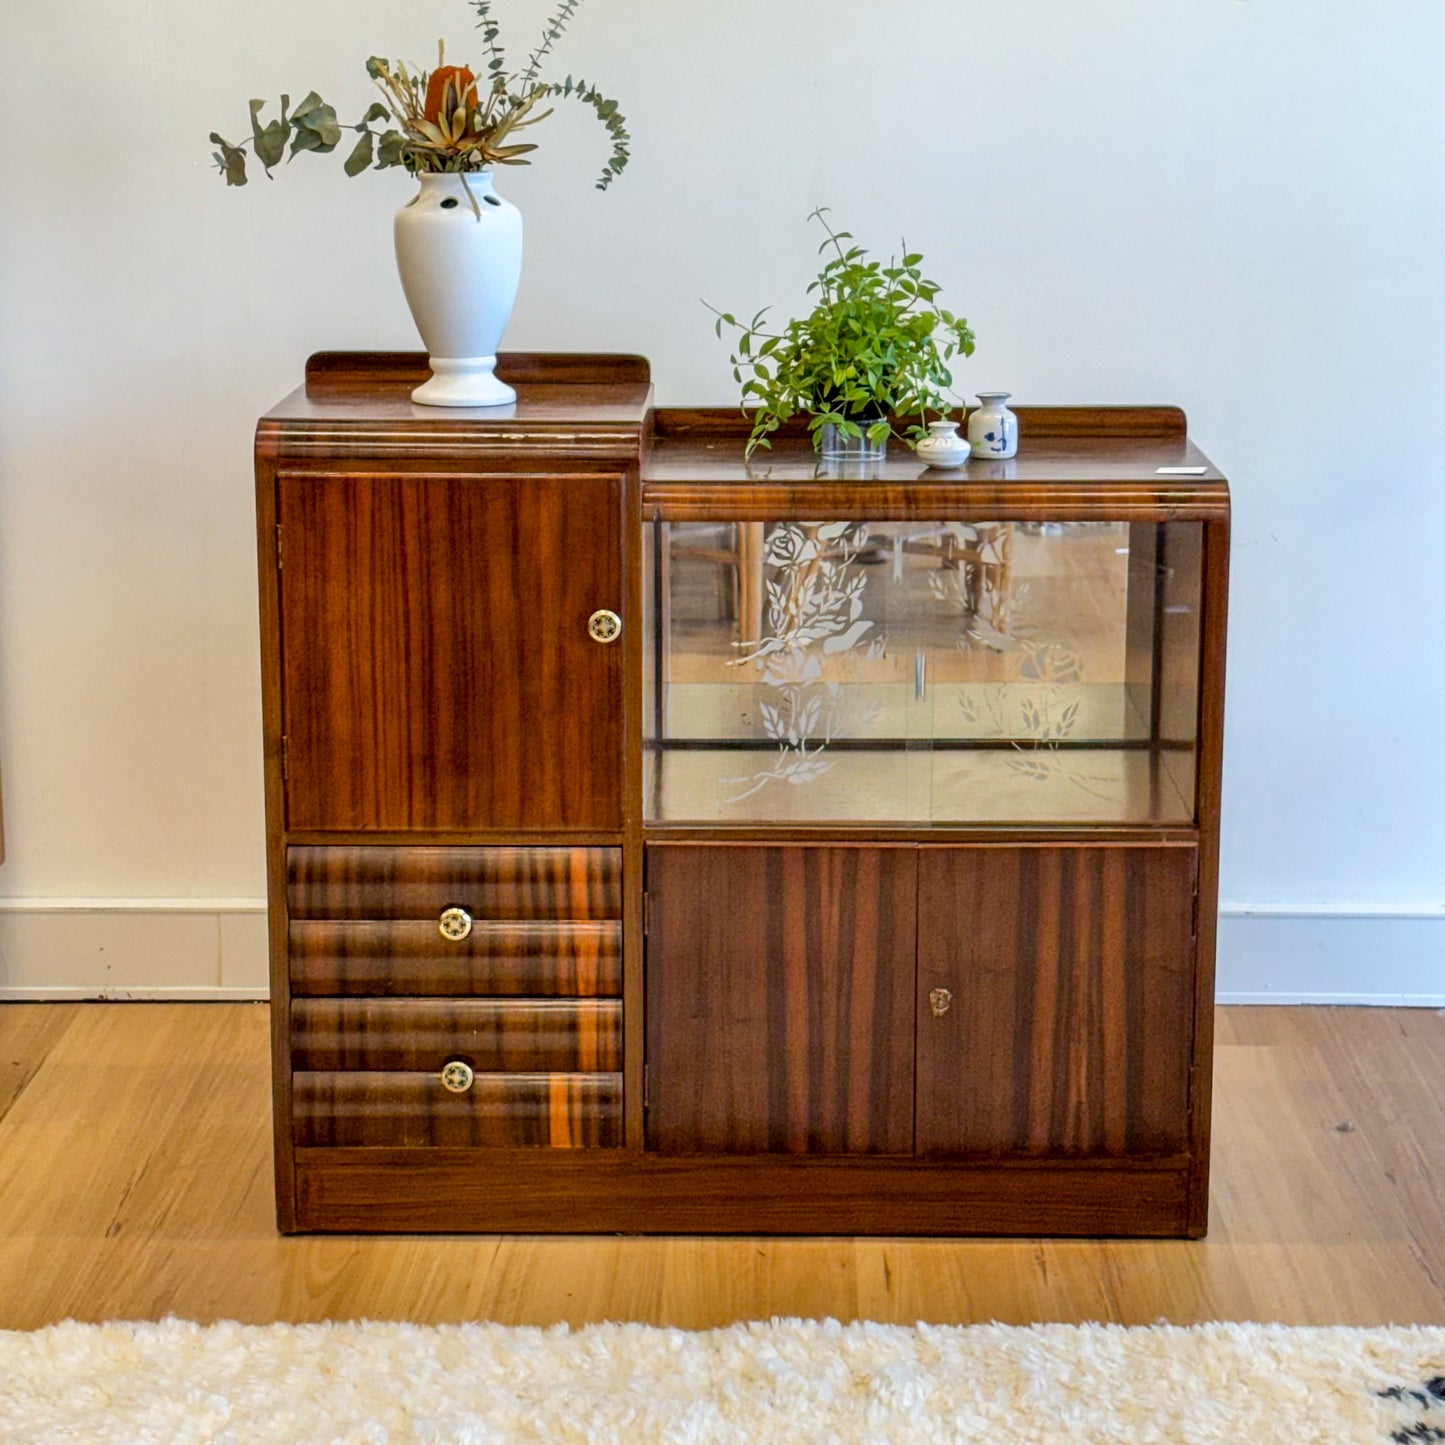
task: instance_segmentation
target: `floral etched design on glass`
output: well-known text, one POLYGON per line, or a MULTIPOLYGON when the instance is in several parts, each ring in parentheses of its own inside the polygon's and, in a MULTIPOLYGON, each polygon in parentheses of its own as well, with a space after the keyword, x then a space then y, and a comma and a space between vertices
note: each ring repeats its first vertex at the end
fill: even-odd
POLYGON ((1082 711, 1090 692, 1086 679, 1085 647, 1066 619, 1072 614, 1033 597, 1029 582, 1014 583, 1009 565, 1013 524, 977 524, 972 530, 988 542, 980 551, 979 580, 971 585, 971 609, 956 646, 965 652, 983 645, 996 652, 1010 652, 1017 660, 1013 678, 989 684, 963 684, 957 691, 958 710, 974 735, 1010 742, 1014 752, 1005 765, 1013 776, 1042 785, 1062 781, 1097 799, 1110 800, 1118 793, 1118 778, 1080 766, 1088 748, 1079 735, 1082 711))
POLYGON ((874 623, 863 615, 868 577, 856 560, 868 541, 867 522, 802 523, 789 521, 772 526, 764 550, 766 622, 762 638, 738 641, 739 654, 730 665, 755 669, 763 694, 758 705, 763 730, 778 746, 770 765, 745 776, 723 780, 738 791, 726 801, 736 804, 774 783, 801 785, 814 782, 829 770, 833 761, 822 754, 839 735, 867 726, 878 711, 877 704, 850 701, 844 683, 844 656, 860 648, 866 656, 878 657, 885 644, 874 623))

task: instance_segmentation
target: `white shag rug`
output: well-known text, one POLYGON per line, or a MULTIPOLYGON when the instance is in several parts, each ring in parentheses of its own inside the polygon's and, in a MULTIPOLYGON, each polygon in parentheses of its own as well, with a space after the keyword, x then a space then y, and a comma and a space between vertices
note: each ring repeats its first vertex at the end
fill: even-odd
POLYGON ((576 1330, 365 1323, 257 1327, 160 1323, 54 1326, 31 1333, 0 1332, 0 1442, 269 1442, 542 1442, 701 1445, 705 1442, 907 1442, 1204 1445, 1407 1445, 1445 1440, 1445 1328, 1354 1329, 1215 1324, 1189 1328, 1096 1326, 897 1326, 776 1320, 699 1333, 610 1323, 576 1330))

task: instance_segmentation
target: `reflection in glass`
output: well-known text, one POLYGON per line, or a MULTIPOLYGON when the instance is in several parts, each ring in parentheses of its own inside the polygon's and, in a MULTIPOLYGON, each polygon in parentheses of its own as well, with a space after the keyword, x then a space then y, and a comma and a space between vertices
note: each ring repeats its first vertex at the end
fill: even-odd
POLYGON ((649 659, 647 816, 652 822, 860 822, 922 825, 971 822, 1182 822, 1191 820, 1199 632, 1199 524, 787 521, 655 524, 648 605, 653 651, 649 659))

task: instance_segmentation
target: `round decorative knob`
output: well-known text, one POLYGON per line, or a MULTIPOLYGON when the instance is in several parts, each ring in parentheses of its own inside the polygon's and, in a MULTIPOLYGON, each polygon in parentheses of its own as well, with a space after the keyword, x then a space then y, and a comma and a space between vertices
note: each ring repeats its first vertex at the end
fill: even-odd
POLYGON ((930 1009, 933 1017, 940 1018, 947 1013, 953 1001, 953 996, 950 990, 943 988, 936 988, 931 990, 928 996, 930 1009))
POLYGON ((438 925, 441 936, 452 941, 460 941, 468 937, 474 927, 472 918, 465 908, 455 906, 445 909, 440 915, 438 925))
POLYGON ((605 644, 613 642, 621 635, 622 627, 621 619, 616 613, 606 609, 600 609, 592 614, 588 620, 588 632, 594 641, 605 644))
POLYGON ((471 1088, 474 1080, 474 1070, 462 1060, 451 1060, 442 1068, 439 1078, 444 1088, 453 1093, 465 1093, 471 1088))

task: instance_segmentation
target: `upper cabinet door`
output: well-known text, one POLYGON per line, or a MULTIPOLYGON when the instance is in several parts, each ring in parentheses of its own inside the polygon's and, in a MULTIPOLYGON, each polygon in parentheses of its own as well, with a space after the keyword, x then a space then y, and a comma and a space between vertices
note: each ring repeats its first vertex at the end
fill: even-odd
POLYGON ((291 829, 344 830, 617 829, 621 823, 623 646, 592 638, 588 619, 599 609, 621 614, 620 476, 358 474, 283 474, 279 479, 283 724, 287 740, 287 822, 291 829))
POLYGON ((1178 1154, 1186 1148, 1193 1033, 1193 915, 1196 851, 1192 846, 986 846, 919 849, 918 1153, 1103 1156, 1178 1154))

